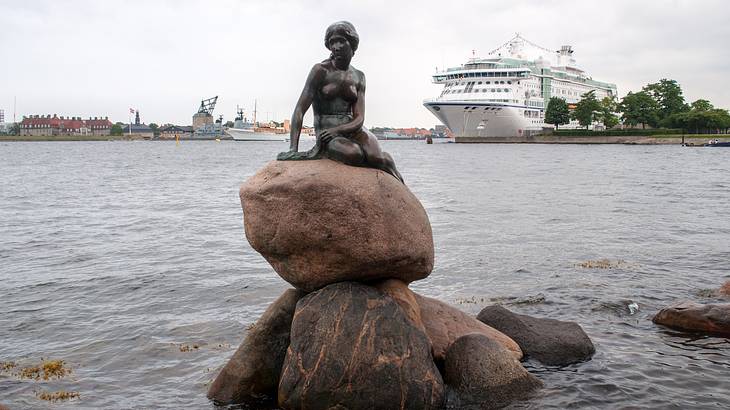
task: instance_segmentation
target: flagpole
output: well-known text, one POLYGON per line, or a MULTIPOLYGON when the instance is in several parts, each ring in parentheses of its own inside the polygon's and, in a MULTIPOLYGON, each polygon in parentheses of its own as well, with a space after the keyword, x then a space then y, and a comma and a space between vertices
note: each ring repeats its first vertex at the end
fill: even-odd
POLYGON ((129 118, 129 122, 128 133, 128 137, 131 138, 131 114, 132 110, 130 107, 129 118))

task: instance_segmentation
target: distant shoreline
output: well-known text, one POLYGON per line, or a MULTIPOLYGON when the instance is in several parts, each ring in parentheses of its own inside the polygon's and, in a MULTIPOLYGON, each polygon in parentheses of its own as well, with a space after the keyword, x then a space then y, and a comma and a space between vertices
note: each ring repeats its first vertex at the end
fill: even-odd
MULTIPOLYGON (((537 135, 539 136, 521 137, 455 137, 455 143, 485 143, 520 144, 518 143, 533 144, 612 144, 635 145, 682 145, 682 135, 632 136, 571 136, 537 135)), ((726 134, 699 134, 689 135, 684 135, 684 142, 688 145, 695 145, 700 146, 712 139, 717 139, 724 142, 730 142, 730 135, 726 134)))

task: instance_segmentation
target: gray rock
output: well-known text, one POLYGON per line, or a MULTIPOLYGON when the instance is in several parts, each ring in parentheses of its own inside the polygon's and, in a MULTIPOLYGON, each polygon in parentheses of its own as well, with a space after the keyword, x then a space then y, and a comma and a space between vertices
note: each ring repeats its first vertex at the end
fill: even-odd
POLYGON ((470 334, 458 338, 447 350, 444 365, 444 381, 450 389, 447 407, 452 408, 492 409, 502 407, 516 400, 524 400, 534 391, 542 386, 542 382, 528 372, 512 354, 499 343, 482 334, 470 334))
POLYGON ((289 342, 291 324, 297 301, 305 294, 294 289, 288 289, 276 301, 272 303, 248 333, 243 342, 215 379, 208 391, 208 398, 220 404, 249 403, 262 403, 276 400, 279 377, 289 342))
POLYGON ((298 303, 291 329, 291 339, 280 379, 278 404, 285 409, 436 409, 442 407, 444 387, 441 376, 432 359, 429 342, 424 333, 411 323, 398 304, 390 297, 373 287, 353 282, 343 282, 327 286, 302 298, 298 303))
POLYGON ((577 323, 561 321, 552 319, 537 318, 513 313, 499 305, 485 307, 478 315, 477 319, 509 336, 519 345, 526 357, 533 358, 547 365, 556 366, 561 366, 589 360, 595 352, 595 348, 587 335, 577 323))

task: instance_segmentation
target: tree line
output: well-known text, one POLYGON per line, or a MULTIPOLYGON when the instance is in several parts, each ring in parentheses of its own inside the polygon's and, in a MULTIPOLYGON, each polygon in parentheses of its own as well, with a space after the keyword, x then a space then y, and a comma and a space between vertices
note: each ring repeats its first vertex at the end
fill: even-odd
POLYGON ((643 130, 647 125, 653 128, 668 128, 683 129, 690 133, 716 133, 730 129, 730 115, 727 110, 714 107, 708 100, 700 99, 688 104, 686 103, 680 86, 675 80, 662 79, 658 82, 645 85, 640 92, 630 92, 619 101, 614 97, 606 97, 598 101, 593 90, 581 95, 581 99, 571 112, 565 99, 553 96, 549 101, 545 113, 545 123, 554 124, 557 130, 560 125, 568 124, 572 120, 577 120, 580 125, 587 128, 595 122, 602 122, 606 128, 612 128, 620 123, 634 128, 640 124, 643 130))

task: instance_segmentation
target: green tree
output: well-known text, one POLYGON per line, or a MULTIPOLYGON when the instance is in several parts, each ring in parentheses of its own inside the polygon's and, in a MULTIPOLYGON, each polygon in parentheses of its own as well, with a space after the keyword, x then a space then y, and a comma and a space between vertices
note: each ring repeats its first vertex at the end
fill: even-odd
POLYGON ((580 125, 586 127, 586 130, 590 124, 591 125, 596 117, 597 112, 601 111, 601 105, 596 98, 594 89, 581 95, 581 99, 577 104, 571 116, 578 121, 580 125))
POLYGON ((707 100, 703 99, 699 99, 691 103, 691 110, 694 111, 710 111, 714 109, 714 106, 707 100))
POLYGON ((16 122, 9 128, 9 134, 12 135, 16 136, 20 135, 20 124, 16 122))
POLYGON ((615 114, 618 110, 618 105, 616 101, 615 97, 611 96, 612 97, 607 96, 602 99, 600 103, 600 110, 598 116, 601 121, 607 129, 612 128, 618 124, 619 120, 616 114, 615 114))
POLYGON ((150 123, 148 126, 152 129, 154 137, 159 137, 160 133, 159 128, 160 128, 158 124, 154 123, 150 123))
POLYGON ((657 83, 652 83, 645 86, 642 90, 651 96, 657 103, 659 107, 658 114, 658 121, 663 121, 673 114, 688 111, 689 109, 683 97, 681 88, 675 80, 666 79, 662 79, 657 83))
POLYGON ((235 125, 234 124, 231 120, 227 121, 224 125, 224 127, 231 128, 235 125))
POLYGON ((112 125, 110 133, 113 136, 119 136, 123 135, 124 131, 124 130, 123 126, 125 125, 119 122, 112 125))
POLYGON ((568 124, 570 121, 570 112, 567 104, 564 99, 557 97, 551 97, 545 111, 545 123, 552 124, 558 129, 560 125, 568 124))
POLYGON ((622 100, 618 107, 620 112, 622 112, 622 118, 625 124, 633 126, 641 123, 644 130, 648 124, 652 127, 656 127, 659 120, 659 104, 646 91, 641 91, 636 93, 629 92, 622 100))

